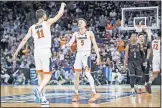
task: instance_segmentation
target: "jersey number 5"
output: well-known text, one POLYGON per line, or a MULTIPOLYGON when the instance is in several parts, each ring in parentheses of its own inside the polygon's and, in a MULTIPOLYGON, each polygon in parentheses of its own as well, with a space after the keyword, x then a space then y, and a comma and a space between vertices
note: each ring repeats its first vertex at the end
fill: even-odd
POLYGON ((43 30, 42 29, 37 31, 38 39, 41 38, 45 37, 44 36, 43 30))
POLYGON ((154 44, 154 49, 157 50, 158 50, 158 44, 154 44))
POLYGON ((83 47, 84 43, 84 40, 81 40, 81 44, 83 47))

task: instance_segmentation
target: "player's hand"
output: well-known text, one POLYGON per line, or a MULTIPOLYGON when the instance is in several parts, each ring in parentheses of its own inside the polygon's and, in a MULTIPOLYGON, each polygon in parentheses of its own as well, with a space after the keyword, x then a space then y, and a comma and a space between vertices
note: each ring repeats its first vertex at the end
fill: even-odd
POLYGON ((67 5, 63 2, 62 1, 61 6, 65 7, 67 5))

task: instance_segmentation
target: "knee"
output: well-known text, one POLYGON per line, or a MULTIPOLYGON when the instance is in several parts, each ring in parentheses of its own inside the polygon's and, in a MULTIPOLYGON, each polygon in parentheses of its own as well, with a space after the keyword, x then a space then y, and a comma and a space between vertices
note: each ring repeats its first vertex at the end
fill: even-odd
POLYGON ((153 76, 157 77, 158 76, 158 72, 153 72, 153 74, 152 72, 153 76))
POLYGON ((75 77, 79 77, 80 73, 81 72, 75 72, 74 75, 75 77))
POLYGON ((84 72, 90 72, 90 68, 87 67, 87 65, 84 69, 84 72))

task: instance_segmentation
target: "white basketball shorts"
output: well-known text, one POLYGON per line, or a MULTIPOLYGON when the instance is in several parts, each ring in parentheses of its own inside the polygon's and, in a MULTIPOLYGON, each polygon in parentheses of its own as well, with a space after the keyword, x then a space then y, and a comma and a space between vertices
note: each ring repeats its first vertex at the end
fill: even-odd
POLYGON ((34 55, 35 65, 37 72, 42 71, 47 73, 48 72, 52 71, 52 66, 51 57, 52 53, 51 55, 51 50, 49 49, 35 49, 34 51, 34 55))
POLYGON ((152 64, 153 72, 161 71, 160 70, 160 55, 156 55, 154 56, 153 57, 152 64))
POLYGON ((74 70, 77 71, 81 71, 83 67, 85 70, 86 67, 90 69, 91 69, 91 60, 90 56, 91 52, 89 51, 85 51, 81 52, 82 51, 78 52, 77 52, 75 61, 74 66, 74 70))

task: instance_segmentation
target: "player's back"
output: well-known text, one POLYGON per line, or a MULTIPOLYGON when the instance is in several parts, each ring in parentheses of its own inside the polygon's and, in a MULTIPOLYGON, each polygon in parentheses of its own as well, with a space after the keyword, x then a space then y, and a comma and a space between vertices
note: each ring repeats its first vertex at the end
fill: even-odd
POLYGON ((153 39, 152 44, 153 56, 160 55, 160 40, 156 40, 158 39, 154 40, 153 39))
POLYGON ((50 27, 48 27, 45 21, 39 24, 36 24, 32 25, 32 35, 34 39, 34 48, 37 49, 47 49, 51 48, 51 34, 50 27))
POLYGON ((91 51, 91 41, 89 33, 89 31, 87 31, 83 34, 78 33, 80 32, 74 32, 76 33, 77 47, 77 51, 91 51))

